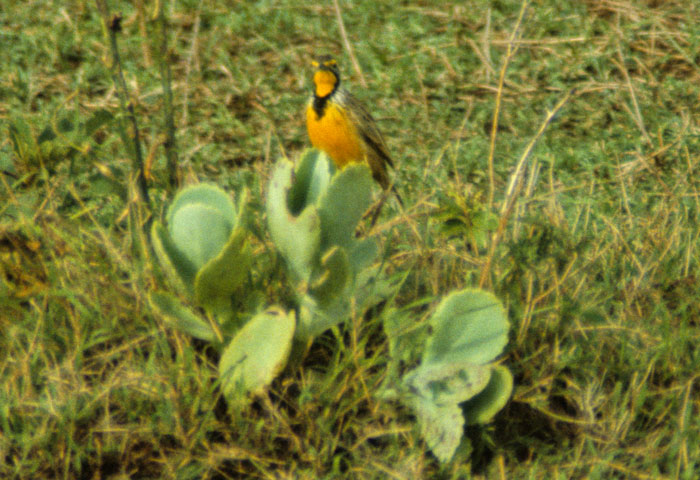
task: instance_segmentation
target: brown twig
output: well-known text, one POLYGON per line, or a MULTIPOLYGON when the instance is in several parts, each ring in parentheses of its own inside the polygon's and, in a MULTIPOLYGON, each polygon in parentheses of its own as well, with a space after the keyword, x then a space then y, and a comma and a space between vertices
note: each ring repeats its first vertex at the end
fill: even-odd
POLYGON ((489 189, 487 204, 491 208, 495 192, 494 165, 495 148, 496 134, 497 134, 503 88, 505 80, 505 75, 510 61, 518 49, 518 44, 517 40, 520 33, 520 29, 529 1, 525 0, 522 3, 519 15, 513 30, 509 39, 505 56, 499 75, 499 81, 496 95, 494 111, 491 129, 488 163, 489 189))
POLYGON ((359 77, 361 85, 365 88, 367 88, 367 84, 364 77, 363 73, 355 56, 349 41, 347 35, 342 17, 338 0, 333 0, 334 7, 342 40, 347 50, 354 68, 359 77))
POLYGON ((522 184, 528 161, 537 142, 541 137, 558 112, 569 100, 575 94, 575 90, 571 90, 563 97, 547 115, 538 130, 525 149, 515 169, 511 175, 503 202, 500 209, 500 217, 498 227, 491 240, 485 264, 482 268, 479 283, 480 287, 484 287, 488 278, 493 258, 495 254, 496 248, 501 239, 506 227, 519 193, 522 188, 522 184))

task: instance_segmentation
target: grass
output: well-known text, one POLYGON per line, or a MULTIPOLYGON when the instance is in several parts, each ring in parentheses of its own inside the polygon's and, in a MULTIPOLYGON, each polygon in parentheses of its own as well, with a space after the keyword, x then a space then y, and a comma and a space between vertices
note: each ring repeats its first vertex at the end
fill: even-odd
MULTIPOLYGON (((469 428, 454 462, 440 467, 422 443, 408 411, 372 397, 386 364, 386 343, 377 319, 370 316, 345 335, 338 331, 320 336, 302 366, 287 368, 267 393, 242 414, 229 413, 216 385, 216 357, 196 342, 168 329, 149 311, 145 294, 161 281, 138 244, 145 208, 134 203, 130 181, 132 155, 114 121, 85 137, 59 125, 67 117, 76 125, 104 111, 119 115, 119 100, 106 65, 110 52, 94 2, 8 1, 0 13, 5 59, 0 64, 0 329, 0 475, 4 478, 588 478, 695 478, 700 470, 699 368, 700 313, 698 267, 700 160, 700 9, 692 2, 544 1, 531 5, 516 32, 520 2, 339 2, 347 39, 369 88, 363 89, 340 32, 333 2, 167 2, 177 152, 185 179, 214 182, 232 192, 248 185, 259 212, 271 166, 281 154, 294 158, 308 145, 301 114, 309 91, 309 56, 322 51, 339 57, 348 87, 372 108, 397 163, 396 182, 408 209, 402 215, 390 201, 375 231, 384 246, 391 272, 410 272, 396 302, 423 316, 441 294, 481 282, 506 303, 513 328, 503 361, 515 375, 514 397, 490 426, 469 428), (524 186, 497 245, 490 240, 513 169, 549 111, 574 87, 575 92, 545 131, 528 160, 524 186), (23 155, 15 154, 9 131, 24 131, 35 140, 51 125, 66 135, 23 155), (501 89, 498 79, 509 45, 518 47, 509 59, 501 89), (494 131, 495 99, 501 100, 494 131)), ((149 4, 114 1, 109 8, 123 14, 120 55, 153 178, 149 188, 154 214, 159 216, 169 199, 158 32, 149 4)))

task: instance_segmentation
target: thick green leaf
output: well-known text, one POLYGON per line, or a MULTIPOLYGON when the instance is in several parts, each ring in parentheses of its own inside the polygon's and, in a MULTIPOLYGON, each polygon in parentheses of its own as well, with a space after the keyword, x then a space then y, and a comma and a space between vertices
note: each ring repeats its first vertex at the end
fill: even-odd
POLYGON ((321 234, 320 227, 320 220, 314 206, 306 207, 298 216, 293 215, 287 205, 287 193, 291 187, 293 165, 288 160, 280 160, 276 166, 269 185, 266 206, 268 224, 273 241, 277 249, 286 260, 296 275, 303 281, 309 281, 318 260, 318 248, 321 234))
POLYGON ((491 378, 487 386, 481 393, 464 403, 462 406, 468 424, 487 423, 491 421, 496 414, 504 407, 511 395, 513 386, 513 379, 512 375, 508 369, 501 365, 493 367, 491 378))
POLYGON ((232 225, 219 210, 201 203, 188 203, 175 210, 169 221, 168 230, 175 246, 193 263, 197 270, 204 266, 208 261, 220 253, 227 242, 231 233, 232 225))
POLYGON ((348 253, 349 260, 354 272, 358 272, 370 266, 377 258, 379 251, 379 249, 375 240, 371 238, 365 238, 353 242, 348 253))
POLYGON ((351 306, 349 297, 344 295, 325 305, 320 305, 312 296, 307 294, 302 297, 299 309, 299 319, 295 338, 303 342, 305 342, 333 326, 350 318, 351 306))
POLYGON ((321 305, 327 305, 345 291, 350 279, 350 268, 347 256, 344 249, 337 247, 333 247, 325 254, 321 260, 321 268, 322 274, 314 282, 310 287, 310 294, 315 297, 321 305))
POLYGON ((219 368, 222 390, 228 401, 234 404, 245 403, 248 394, 259 394, 285 366, 292 344, 292 339, 295 328, 295 321, 293 311, 288 314, 278 308, 271 308, 259 314, 245 324, 225 349, 220 359, 219 368))
MULTIPOLYGON (((295 169, 290 162, 286 166, 292 174, 294 180, 289 184, 286 196, 287 208, 295 216, 302 212, 308 204, 309 189, 318 157, 318 151, 314 150, 306 150, 298 160, 295 169)), ((277 168, 280 168, 279 162, 277 168)))
POLYGON ((236 222, 237 217, 235 205, 229 194, 224 191, 220 188, 214 185, 204 184, 198 184, 184 188, 178 192, 168 210, 167 217, 167 221, 170 226, 174 217, 181 208, 195 204, 201 204, 219 212, 232 229, 236 222))
POLYGON ((210 325, 188 309, 179 300, 169 293, 165 292, 151 292, 148 296, 149 302, 152 308, 161 315, 166 322, 173 327, 196 338, 203 340, 212 342, 216 340, 216 336, 210 325))
POLYGON ((455 364, 433 364, 429 363, 420 366, 416 369, 405 374, 402 380, 409 392, 431 401, 437 405, 457 404, 475 396, 485 388, 489 381, 492 369, 491 365, 455 364))
POLYGON ((505 311, 500 301, 492 294, 481 290, 467 289, 450 294, 442 301, 429 321, 433 329, 433 333, 427 342, 422 362, 443 363, 460 363, 483 364, 491 361, 500 354, 507 342, 508 324, 505 311))
POLYGON ((315 150, 314 151, 317 155, 317 160, 311 174, 310 183, 307 196, 307 204, 316 203, 323 193, 327 190, 332 178, 336 171, 333 163, 325 153, 315 150))
POLYGON ((151 231, 151 239, 153 247, 162 269, 174 287, 180 289, 183 293, 192 294, 194 281, 197 270, 195 266, 175 245, 166 229, 158 221, 154 221, 151 231))
POLYGON ((288 207, 292 214, 297 215, 307 206, 315 203, 321 194, 328 186, 334 170, 332 164, 324 153, 314 149, 310 149, 305 151, 301 156, 296 166, 293 183, 289 189, 287 199, 288 207))
POLYGON ((231 296, 242 283, 249 273, 249 268, 252 262, 252 256, 248 247, 246 231, 238 227, 231 235, 227 243, 219 254, 204 265, 197 274, 195 281, 195 295, 198 303, 205 308, 218 310, 227 308, 231 306, 231 296))
POLYGON ((461 440, 463 434, 464 420, 461 410, 457 404, 437 405, 428 400, 416 396, 405 402, 415 411, 421 434, 432 452, 442 464, 451 460, 461 440))
POLYGON ((321 250, 325 251, 328 247, 335 245, 349 248, 354 240, 354 233, 359 221, 371 203, 371 194, 372 180, 369 167, 363 164, 354 164, 345 168, 334 176, 325 193, 320 197, 318 210, 321 221, 321 250))

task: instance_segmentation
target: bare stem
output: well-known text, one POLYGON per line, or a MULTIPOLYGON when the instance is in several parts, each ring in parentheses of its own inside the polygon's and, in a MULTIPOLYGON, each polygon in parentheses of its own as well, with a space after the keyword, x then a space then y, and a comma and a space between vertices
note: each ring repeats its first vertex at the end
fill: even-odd
POLYGON ((493 201, 495 190, 494 167, 495 144, 501 105, 502 96, 505 79, 505 75, 510 61, 518 49, 518 44, 517 40, 520 34, 520 29, 528 4, 528 0, 523 0, 518 18, 509 39, 504 60, 500 71, 491 130, 488 163, 489 187, 487 206, 491 207, 493 201))
POLYGON ((166 129, 166 140, 164 144, 167 160, 169 176, 169 184, 172 189, 176 189, 180 182, 179 167, 176 144, 173 103, 172 85, 172 76, 170 66, 168 59, 167 36, 168 30, 164 12, 163 1, 157 3, 157 19, 160 27, 161 41, 160 48, 159 63, 162 86, 164 94, 164 117, 166 129))
POLYGON ((522 188, 524 176, 529 159, 536 144, 543 134, 547 127, 552 121, 558 112, 569 100, 575 94, 575 90, 571 90, 564 96, 546 116, 535 135, 528 144, 510 178, 503 202, 500 209, 500 217, 498 227, 491 240, 486 261, 482 269, 479 283, 480 287, 484 287, 489 277, 490 269, 496 248, 500 241, 507 225, 517 198, 522 188))
POLYGON ((134 111, 133 103, 129 100, 129 96, 121 65, 117 42, 117 35, 121 30, 121 17, 118 15, 111 16, 105 0, 96 0, 97 6, 101 14, 103 22, 103 28, 105 35, 109 40, 112 57, 112 61, 110 67, 111 74, 119 97, 121 109, 125 112, 128 120, 131 125, 131 137, 133 141, 133 155, 132 168, 137 174, 137 184, 139 193, 145 202, 150 205, 150 200, 146 181, 143 156, 138 125, 134 111))

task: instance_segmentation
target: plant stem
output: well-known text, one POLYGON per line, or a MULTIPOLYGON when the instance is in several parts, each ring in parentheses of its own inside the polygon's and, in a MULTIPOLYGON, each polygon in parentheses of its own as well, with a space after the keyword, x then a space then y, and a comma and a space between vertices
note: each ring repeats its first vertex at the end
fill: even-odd
POLYGON ((176 189, 180 184, 179 165, 176 146, 172 87, 172 76, 169 62, 167 56, 168 51, 167 42, 167 23, 164 12, 163 2, 158 2, 157 11, 156 15, 160 29, 160 47, 159 64, 162 86, 164 94, 164 117, 166 129, 166 140, 164 144, 167 159, 169 178, 169 184, 172 189, 176 189))
POLYGON ((117 90, 121 109, 126 112, 126 116, 130 122, 133 142, 133 155, 132 168, 137 174, 137 180, 138 192, 145 202, 150 206, 150 200, 146 180, 143 157, 141 146, 138 124, 134 111, 133 103, 129 100, 129 96, 121 65, 117 42, 117 35, 121 30, 121 15, 110 16, 110 12, 105 0, 96 0, 97 6, 101 14, 103 22, 103 30, 106 36, 109 40, 112 57, 112 61, 110 67, 113 81, 117 90))

